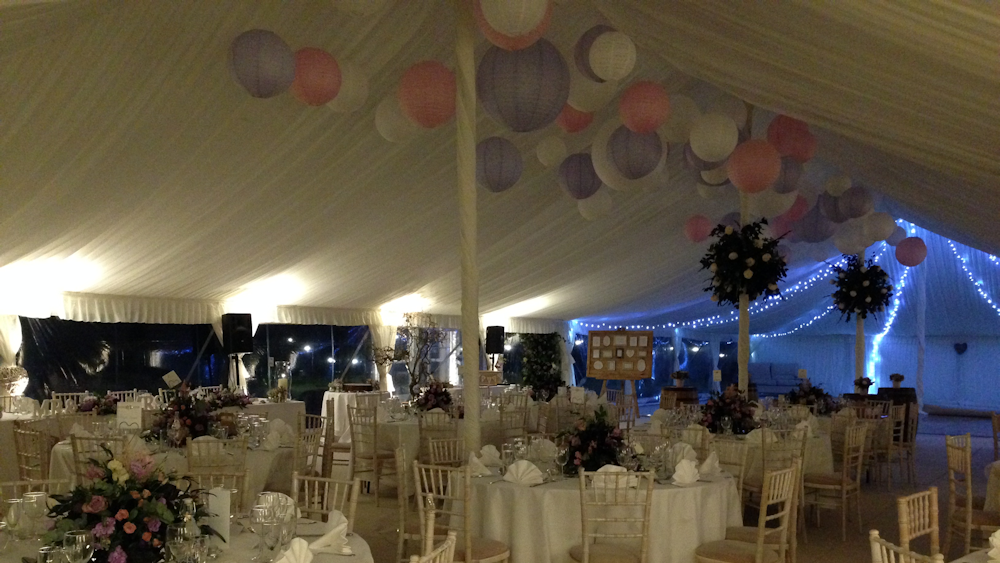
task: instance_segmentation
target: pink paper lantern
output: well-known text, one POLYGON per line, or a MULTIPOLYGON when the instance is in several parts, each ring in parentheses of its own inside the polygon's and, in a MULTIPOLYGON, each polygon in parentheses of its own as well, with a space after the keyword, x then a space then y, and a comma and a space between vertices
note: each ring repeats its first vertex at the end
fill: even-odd
POLYGON ((896 246, 895 253, 896 258, 899 263, 905 266, 912 267, 919 265, 924 261, 927 255, 927 249, 926 245, 922 239, 918 237, 908 237, 903 240, 896 246))
POLYGON ((808 132, 808 124, 800 120, 795 119, 786 115, 778 115, 772 120, 767 129, 766 139, 784 156, 790 155, 789 154, 797 135, 803 132, 808 132))
POLYGON ((548 3, 544 17, 536 28, 528 33, 518 36, 508 36, 498 31, 491 26, 484 16, 480 0, 474 0, 473 5, 474 18, 480 30, 489 41, 500 48, 510 51, 520 50, 529 47, 542 37, 549 26, 552 12, 552 2, 548 3))
POLYGON ((594 114, 591 112, 585 112, 578 110, 567 103, 563 108, 556 120, 556 124, 567 133, 575 133, 584 130, 590 125, 593 120, 594 114))
POLYGON ((236 79, 254 98, 269 98, 288 90, 295 78, 295 55, 287 44, 276 34, 267 30, 253 29, 242 33, 234 39, 231 45, 229 62, 232 73, 236 79))
POLYGON ((757 193, 767 189, 777 180, 781 170, 781 159, 777 150, 769 142, 759 139, 752 139, 737 146, 729 157, 727 165, 731 182, 739 189, 747 193, 757 193))
POLYGON ((626 89, 619 102, 619 111, 621 119, 625 126, 637 133, 649 133, 655 131, 669 118, 670 112, 669 96, 663 86, 654 82, 646 81, 638 81, 626 89))
POLYGON ((684 226, 684 232, 686 237, 691 241, 697 243, 706 240, 710 235, 713 226, 710 220, 706 217, 702 215, 694 215, 687 219, 684 226))
POLYGON ((780 215, 769 221, 770 234, 772 238, 791 238, 793 229, 792 226, 794 222, 790 220, 784 215, 780 215))
POLYGON ((815 154, 817 147, 817 141, 814 135, 808 131, 796 133, 796 135, 788 155, 800 163, 805 163, 812 159, 815 154))
POLYGON ((322 49, 307 47, 295 52, 295 77, 291 87, 292 94, 303 103, 312 106, 321 106, 334 99, 340 91, 342 77, 340 68, 335 58, 322 49))
POLYGON ((454 73, 438 61, 423 61, 415 64, 405 71, 401 79, 397 93, 400 107, 405 115, 420 126, 428 129, 437 127, 449 121, 455 114, 456 79, 454 73))

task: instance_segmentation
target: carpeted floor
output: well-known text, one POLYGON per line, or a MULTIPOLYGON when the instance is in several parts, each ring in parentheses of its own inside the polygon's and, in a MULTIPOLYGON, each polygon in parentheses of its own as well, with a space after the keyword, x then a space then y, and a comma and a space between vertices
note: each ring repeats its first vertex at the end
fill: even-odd
MULTIPOLYGON (((848 541, 840 541, 840 513, 833 511, 823 511, 819 528, 810 516, 807 531, 808 541, 803 541, 801 534, 798 561, 802 563, 857 563, 870 561, 868 530, 878 529, 882 537, 894 542, 899 542, 895 497, 918 491, 933 485, 939 488, 942 523, 947 509, 948 491, 944 439, 945 434, 973 433, 973 467, 974 493, 985 494, 986 484, 983 468, 993 460, 993 449, 991 433, 989 420, 954 417, 922 417, 918 442, 917 465, 917 484, 894 485, 891 491, 885 485, 865 484, 862 495, 862 524, 860 532, 856 521, 848 522, 848 541)), ((359 504, 356 532, 366 539, 372 548, 376 563, 392 563, 395 559, 398 513, 394 487, 383 484, 383 494, 377 509, 372 494, 362 494, 359 504)), ((913 548, 919 552, 928 553, 926 542, 917 542, 913 548)), ((946 560, 960 556, 957 549, 946 560)), ((941 538, 943 545, 945 532, 942 526, 941 538)), ((651 524, 655 533, 656 523, 651 524)), ((517 561, 513 563, 533 563, 517 561)))

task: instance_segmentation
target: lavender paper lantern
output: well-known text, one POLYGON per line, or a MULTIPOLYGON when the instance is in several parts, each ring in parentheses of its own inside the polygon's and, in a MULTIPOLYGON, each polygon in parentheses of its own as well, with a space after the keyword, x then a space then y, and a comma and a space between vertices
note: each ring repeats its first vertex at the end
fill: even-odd
POLYGON ((606 25, 596 25, 585 32, 578 40, 574 48, 574 61, 576 67, 582 75, 595 82, 602 83, 606 81, 595 74, 590 64, 590 50, 595 40, 604 33, 616 31, 614 28, 606 25))
POLYGON ((518 150, 512 142, 500 137, 490 137, 477 144, 477 184, 492 192, 499 193, 513 186, 519 179, 523 171, 523 160, 518 150))
POLYGON ((719 220, 719 224, 726 226, 731 226, 735 228, 741 228, 741 215, 739 211, 735 211, 726 214, 719 220))
POLYGON ((874 203, 871 192, 865 188, 860 186, 853 186, 840 197, 839 206, 840 213, 848 218, 853 219, 863 217, 872 211, 874 203))
POLYGON ((600 189, 602 183, 594 168, 592 158, 589 153, 577 153, 569 155, 559 167, 559 185, 574 199, 581 200, 591 197, 600 189))
POLYGON ((559 51, 548 40, 541 39, 523 50, 507 51, 495 46, 489 48, 479 64, 477 74, 477 95, 487 113, 514 132, 525 132, 537 130, 554 122, 567 102, 569 90, 569 70, 559 51))
POLYGON ((819 194, 817 202, 817 206, 825 217, 834 223, 842 223, 850 218, 841 211, 840 204, 840 198, 831 195, 827 191, 819 194))
POLYGON ((834 235, 837 226, 823 214, 819 204, 810 209, 800 220, 792 223, 792 230, 795 234, 797 240, 809 243, 817 243, 825 241, 834 235))
POLYGON ((626 177, 633 180, 646 176, 654 170, 658 164, 663 153, 662 142, 656 132, 641 134, 632 131, 625 126, 621 126, 612 133, 608 143, 608 149, 613 162, 620 172, 626 177))
POLYGON ((255 98, 270 98, 287 90, 294 81, 296 68, 295 55, 289 46, 276 34, 270 31, 259 29, 251 29, 234 38, 230 48, 230 68, 238 83, 246 89, 255 98))
POLYGON ((889 237, 885 239, 886 243, 892 246, 896 246, 908 236, 907 232, 904 228, 900 226, 896 226, 893 232, 889 237))
POLYGON ((726 162, 725 160, 714 162, 707 162, 698 157, 691 148, 690 144, 685 144, 683 153, 685 166, 693 170, 699 171, 712 170, 720 167, 726 162))

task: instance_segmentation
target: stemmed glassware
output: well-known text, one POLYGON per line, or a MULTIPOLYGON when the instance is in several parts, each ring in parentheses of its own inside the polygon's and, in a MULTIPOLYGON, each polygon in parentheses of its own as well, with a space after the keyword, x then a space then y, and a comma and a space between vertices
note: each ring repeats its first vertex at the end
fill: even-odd
POLYGON ((83 530, 68 531, 64 536, 63 543, 63 549, 68 563, 88 563, 92 558, 94 551, 91 532, 83 530))
POLYGON ((65 563, 65 559, 66 555, 64 549, 56 546, 42 546, 38 551, 37 563, 65 563))
POLYGON ((259 563, 269 563, 273 558, 275 552, 280 545, 283 538, 281 522, 274 506, 257 505, 251 509, 251 523, 253 531, 258 535, 258 552, 253 561, 259 563))
POLYGON ((726 415, 721 418, 720 422, 720 426, 721 426, 724 434, 727 435, 731 434, 732 430, 733 421, 731 417, 726 415))
POLYGON ((39 521, 47 512, 47 501, 48 495, 44 492, 29 492, 22 495, 23 503, 24 513, 28 520, 26 536, 31 537, 35 536, 39 521))
POLYGON ((23 533, 23 522, 26 518, 24 512, 24 504, 22 499, 5 499, 3 509, 4 518, 9 534, 16 539, 22 539, 23 533))
POLYGON ((167 528, 166 537, 166 545, 168 556, 167 561, 174 563, 195 563, 197 556, 195 540, 196 535, 185 523, 171 525, 167 528))

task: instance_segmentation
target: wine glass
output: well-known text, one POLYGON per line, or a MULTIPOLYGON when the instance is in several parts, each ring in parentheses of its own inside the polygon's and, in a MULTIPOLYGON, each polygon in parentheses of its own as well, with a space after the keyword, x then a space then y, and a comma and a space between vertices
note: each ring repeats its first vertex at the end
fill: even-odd
POLYGON ((731 417, 726 415, 721 418, 720 423, 721 426, 725 435, 731 434, 732 429, 733 421, 731 417))
POLYGON ((91 539, 92 537, 90 531, 80 530, 66 532, 64 536, 63 543, 63 547, 68 563, 85 563, 89 562, 94 552, 94 547, 91 539))
POLYGON ((172 561, 176 563, 186 563, 192 559, 194 548, 194 532, 184 523, 169 525, 166 532, 166 545, 169 556, 168 561, 172 561))
POLYGON ((13 538, 20 539, 23 533, 23 521, 25 520, 23 499, 6 499, 4 502, 4 508, 3 512, 8 531, 13 538))
POLYGON ((37 563, 65 563, 66 554, 62 548, 55 546, 42 546, 38 551, 37 563))
POLYGON ((27 492, 22 497, 25 516, 28 518, 28 528, 27 533, 28 537, 36 535, 36 531, 38 522, 47 512, 47 501, 48 495, 44 492, 27 492))

